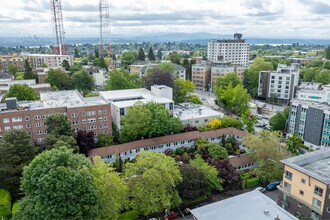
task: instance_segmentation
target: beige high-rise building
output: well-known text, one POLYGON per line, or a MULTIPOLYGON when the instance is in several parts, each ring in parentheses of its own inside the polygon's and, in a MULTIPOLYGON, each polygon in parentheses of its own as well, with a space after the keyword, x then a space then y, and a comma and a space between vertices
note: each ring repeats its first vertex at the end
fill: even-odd
POLYGON ((210 86, 211 74, 211 66, 204 64, 194 64, 196 65, 192 65, 192 81, 195 85, 195 88, 201 90, 206 90, 210 86))

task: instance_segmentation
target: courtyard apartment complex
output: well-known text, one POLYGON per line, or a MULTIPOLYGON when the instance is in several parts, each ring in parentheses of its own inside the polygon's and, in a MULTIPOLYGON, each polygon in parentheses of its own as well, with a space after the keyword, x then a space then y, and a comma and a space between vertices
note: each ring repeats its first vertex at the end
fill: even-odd
POLYGON ((41 145, 45 143, 46 129, 45 121, 47 117, 53 114, 58 113, 66 115, 71 123, 72 128, 76 133, 78 130, 91 131, 97 134, 111 134, 112 130, 111 117, 111 107, 106 101, 99 97, 84 98, 77 90, 67 90, 64 91, 40 92, 40 101, 35 101, 17 102, 15 98, 7 98, 5 103, 0 105, 1 112, 0 113, 0 141, 3 137, 3 133, 15 129, 21 129, 25 130, 30 134, 32 139, 36 144, 41 145))
POLYGON ((330 219, 330 149, 324 149, 318 151, 286 159, 281 161, 284 165, 284 173, 282 185, 278 187, 279 191, 278 204, 293 214, 306 217, 317 220, 326 220, 330 219))

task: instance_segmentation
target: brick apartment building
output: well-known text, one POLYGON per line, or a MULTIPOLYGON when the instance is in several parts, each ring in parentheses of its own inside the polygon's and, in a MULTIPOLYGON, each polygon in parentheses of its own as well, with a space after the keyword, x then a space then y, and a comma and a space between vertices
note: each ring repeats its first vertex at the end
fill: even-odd
POLYGON ((192 81, 195 85, 196 89, 200 90, 204 90, 208 87, 211 80, 211 66, 204 64, 194 64, 196 65, 192 65, 192 81))
POLYGON ((71 123, 72 128, 76 132, 79 130, 92 131, 96 134, 111 134, 112 130, 111 117, 111 108, 109 104, 100 97, 83 98, 77 90, 68 90, 66 91, 44 92, 40 92, 40 101, 17 102, 15 98, 10 98, 6 100, 6 103, 0 105, 1 112, 0 113, 0 140, 2 139, 3 133, 12 129, 24 129, 30 134, 32 139, 36 144, 41 145, 45 143, 46 131, 45 121, 47 117, 55 113, 67 115, 68 119, 71 123))

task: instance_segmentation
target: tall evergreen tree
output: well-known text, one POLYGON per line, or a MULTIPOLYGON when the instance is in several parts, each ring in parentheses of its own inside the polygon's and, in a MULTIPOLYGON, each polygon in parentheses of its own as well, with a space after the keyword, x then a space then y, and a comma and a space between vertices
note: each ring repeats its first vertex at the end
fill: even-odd
POLYGON ((158 49, 157 54, 157 58, 160 60, 162 60, 162 53, 161 49, 158 49))
POLYGON ((148 53, 148 56, 149 60, 155 60, 156 59, 152 48, 151 46, 148 53))
POLYGON ((26 59, 24 62, 24 70, 25 68, 24 75, 24 79, 35 79, 35 73, 34 75, 33 70, 28 60, 26 59))
POLYGON ((330 60, 330 47, 329 45, 326 49, 326 53, 325 58, 329 60, 330 60))
POLYGON ((140 61, 144 61, 145 59, 145 53, 143 49, 141 48, 139 49, 138 58, 136 58, 140 61))

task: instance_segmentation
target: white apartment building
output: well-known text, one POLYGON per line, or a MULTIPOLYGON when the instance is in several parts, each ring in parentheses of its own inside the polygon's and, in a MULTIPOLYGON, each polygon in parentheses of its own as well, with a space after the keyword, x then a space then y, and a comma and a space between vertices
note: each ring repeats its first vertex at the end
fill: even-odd
POLYGON ((232 64, 246 66, 249 64, 249 45, 244 39, 240 39, 242 38, 242 34, 236 34, 238 33, 234 34, 234 39, 214 40, 208 42, 208 51, 207 57, 208 55, 208 60, 215 62, 231 62, 232 64))
POLYGON ((119 131, 122 127, 121 122, 121 116, 128 114, 128 108, 132 106, 139 101, 144 103, 153 102, 164 104, 165 108, 169 110, 170 114, 173 115, 174 103, 172 98, 173 94, 172 88, 166 86, 160 85, 156 85, 151 87, 151 91, 145 88, 135 89, 122 90, 104 91, 100 92, 100 94, 103 98, 105 100, 111 105, 111 115, 113 122, 116 126, 119 131))
POLYGON ((279 100, 285 102, 289 102, 295 95, 296 90, 299 82, 299 70, 293 66, 279 65, 276 71, 262 71, 259 73, 258 96, 272 101, 279 100))
POLYGON ((322 86, 322 84, 318 83, 310 83, 304 82, 299 86, 299 90, 297 93, 297 99, 301 100, 302 101, 308 101, 320 103, 324 103, 329 104, 330 102, 330 85, 322 86))
POLYGON ((94 85, 97 87, 103 86, 106 81, 107 77, 106 79, 107 73, 108 73, 106 69, 99 67, 94 66, 90 66, 86 65, 88 66, 83 66, 84 69, 89 72, 92 77, 93 77, 94 81, 94 85))
POLYGON ((38 68, 42 67, 43 64, 46 64, 48 68, 61 68, 62 66, 62 62, 65 60, 67 60, 71 66, 73 63, 73 56, 71 55, 66 55, 46 54, 36 54, 22 53, 22 56, 24 60, 27 59, 32 67, 34 68, 38 68))

